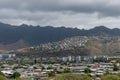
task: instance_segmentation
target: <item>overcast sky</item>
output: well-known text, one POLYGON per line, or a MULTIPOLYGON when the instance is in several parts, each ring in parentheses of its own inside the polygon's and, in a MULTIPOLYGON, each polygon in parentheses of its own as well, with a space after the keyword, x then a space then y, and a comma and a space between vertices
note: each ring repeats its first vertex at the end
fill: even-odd
POLYGON ((23 23, 26 24, 39 25, 44 26, 48 25, 55 26, 59 26, 74 27, 83 28, 87 29, 95 27, 95 26, 104 25, 110 28, 119 28, 120 24, 120 0, 0 0, 0 21, 6 23, 12 24, 15 25, 19 25, 23 23))

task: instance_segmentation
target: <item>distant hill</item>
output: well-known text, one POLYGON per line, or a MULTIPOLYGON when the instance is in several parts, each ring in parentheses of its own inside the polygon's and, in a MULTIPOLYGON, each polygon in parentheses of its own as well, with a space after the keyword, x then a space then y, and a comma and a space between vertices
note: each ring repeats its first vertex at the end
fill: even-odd
POLYGON ((43 27, 39 26, 25 25, 25 24, 18 26, 9 25, 9 24, 0 23, 0 50, 4 48, 5 49, 11 50, 14 49, 12 50, 19 48, 17 49, 24 47, 35 45, 41 44, 43 43, 54 42, 62 40, 66 38, 77 36, 120 36, 120 29, 114 28, 116 29, 110 29, 103 26, 99 26, 92 29, 88 30, 73 28, 58 27, 56 28, 51 26, 47 26, 43 27), (15 43, 20 45, 17 45, 17 48, 16 48, 12 45, 15 44, 15 43), (5 47, 10 47, 9 49, 5 47), (19 42, 22 41, 22 43, 19 42))
POLYGON ((19 50, 18 53, 22 53, 21 52, 26 54, 27 55, 37 55, 50 57, 51 56, 64 56, 75 55, 73 56, 77 55, 75 56, 79 55, 83 56, 84 54, 84 56, 91 55, 119 55, 120 53, 120 37, 100 37, 96 36, 98 37, 93 36, 93 37, 77 36, 78 37, 67 38, 63 40, 56 42, 49 43, 43 44, 42 44, 35 46, 19 50))

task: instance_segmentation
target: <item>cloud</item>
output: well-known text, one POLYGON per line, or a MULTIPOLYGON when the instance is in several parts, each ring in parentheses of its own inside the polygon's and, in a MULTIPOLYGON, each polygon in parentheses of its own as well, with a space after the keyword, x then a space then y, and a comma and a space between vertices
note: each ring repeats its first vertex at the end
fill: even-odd
POLYGON ((75 12, 88 13, 92 13, 97 12, 104 15, 104 14, 107 15, 107 14, 110 15, 119 15, 120 11, 119 9, 120 5, 120 1, 118 0, 28 0, 30 1, 26 0, 5 0, 3 1, 4 0, 0 1, 0 6, 1 10, 3 8, 12 9, 21 10, 36 11, 58 11, 56 12, 61 11, 70 11, 75 12))
POLYGON ((118 0, 28 0, 0 0, 0 21, 7 23, 18 25, 17 24, 25 23, 28 24, 39 25, 46 26, 44 25, 59 26, 77 27, 80 28, 89 28, 100 25, 112 26, 119 27, 120 11, 119 9, 120 5, 120 1, 118 0))

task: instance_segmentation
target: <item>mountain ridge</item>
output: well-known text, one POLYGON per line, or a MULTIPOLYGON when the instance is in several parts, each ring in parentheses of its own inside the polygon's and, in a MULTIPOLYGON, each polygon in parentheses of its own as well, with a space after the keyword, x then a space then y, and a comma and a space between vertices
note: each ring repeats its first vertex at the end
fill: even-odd
MULTIPOLYGON (((62 40, 66 38, 68 38, 76 36, 120 36, 120 29, 114 28, 115 29, 110 29, 104 26, 98 26, 94 28, 88 30, 75 28, 58 27, 48 26, 43 27, 39 26, 35 26, 23 24, 19 26, 12 25, 8 24, 0 23, 0 44, 6 45, 13 44, 19 41, 19 40, 23 40, 26 44, 30 44, 28 45, 30 46, 46 43, 50 42, 54 42, 62 40)), ((13 48, 14 50, 14 47, 13 48)))

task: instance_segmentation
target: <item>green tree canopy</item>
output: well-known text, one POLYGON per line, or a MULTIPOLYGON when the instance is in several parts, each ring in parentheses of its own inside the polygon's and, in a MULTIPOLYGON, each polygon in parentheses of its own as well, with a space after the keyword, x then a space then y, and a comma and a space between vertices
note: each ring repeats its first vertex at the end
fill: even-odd
POLYGON ((84 71, 86 73, 91 73, 92 72, 89 68, 85 68, 84 71))
POLYGON ((14 78, 15 79, 20 77, 21 76, 20 73, 16 72, 15 71, 11 77, 12 78, 14 78))
POLYGON ((118 71, 119 69, 119 68, 115 63, 113 69, 114 71, 118 71))

